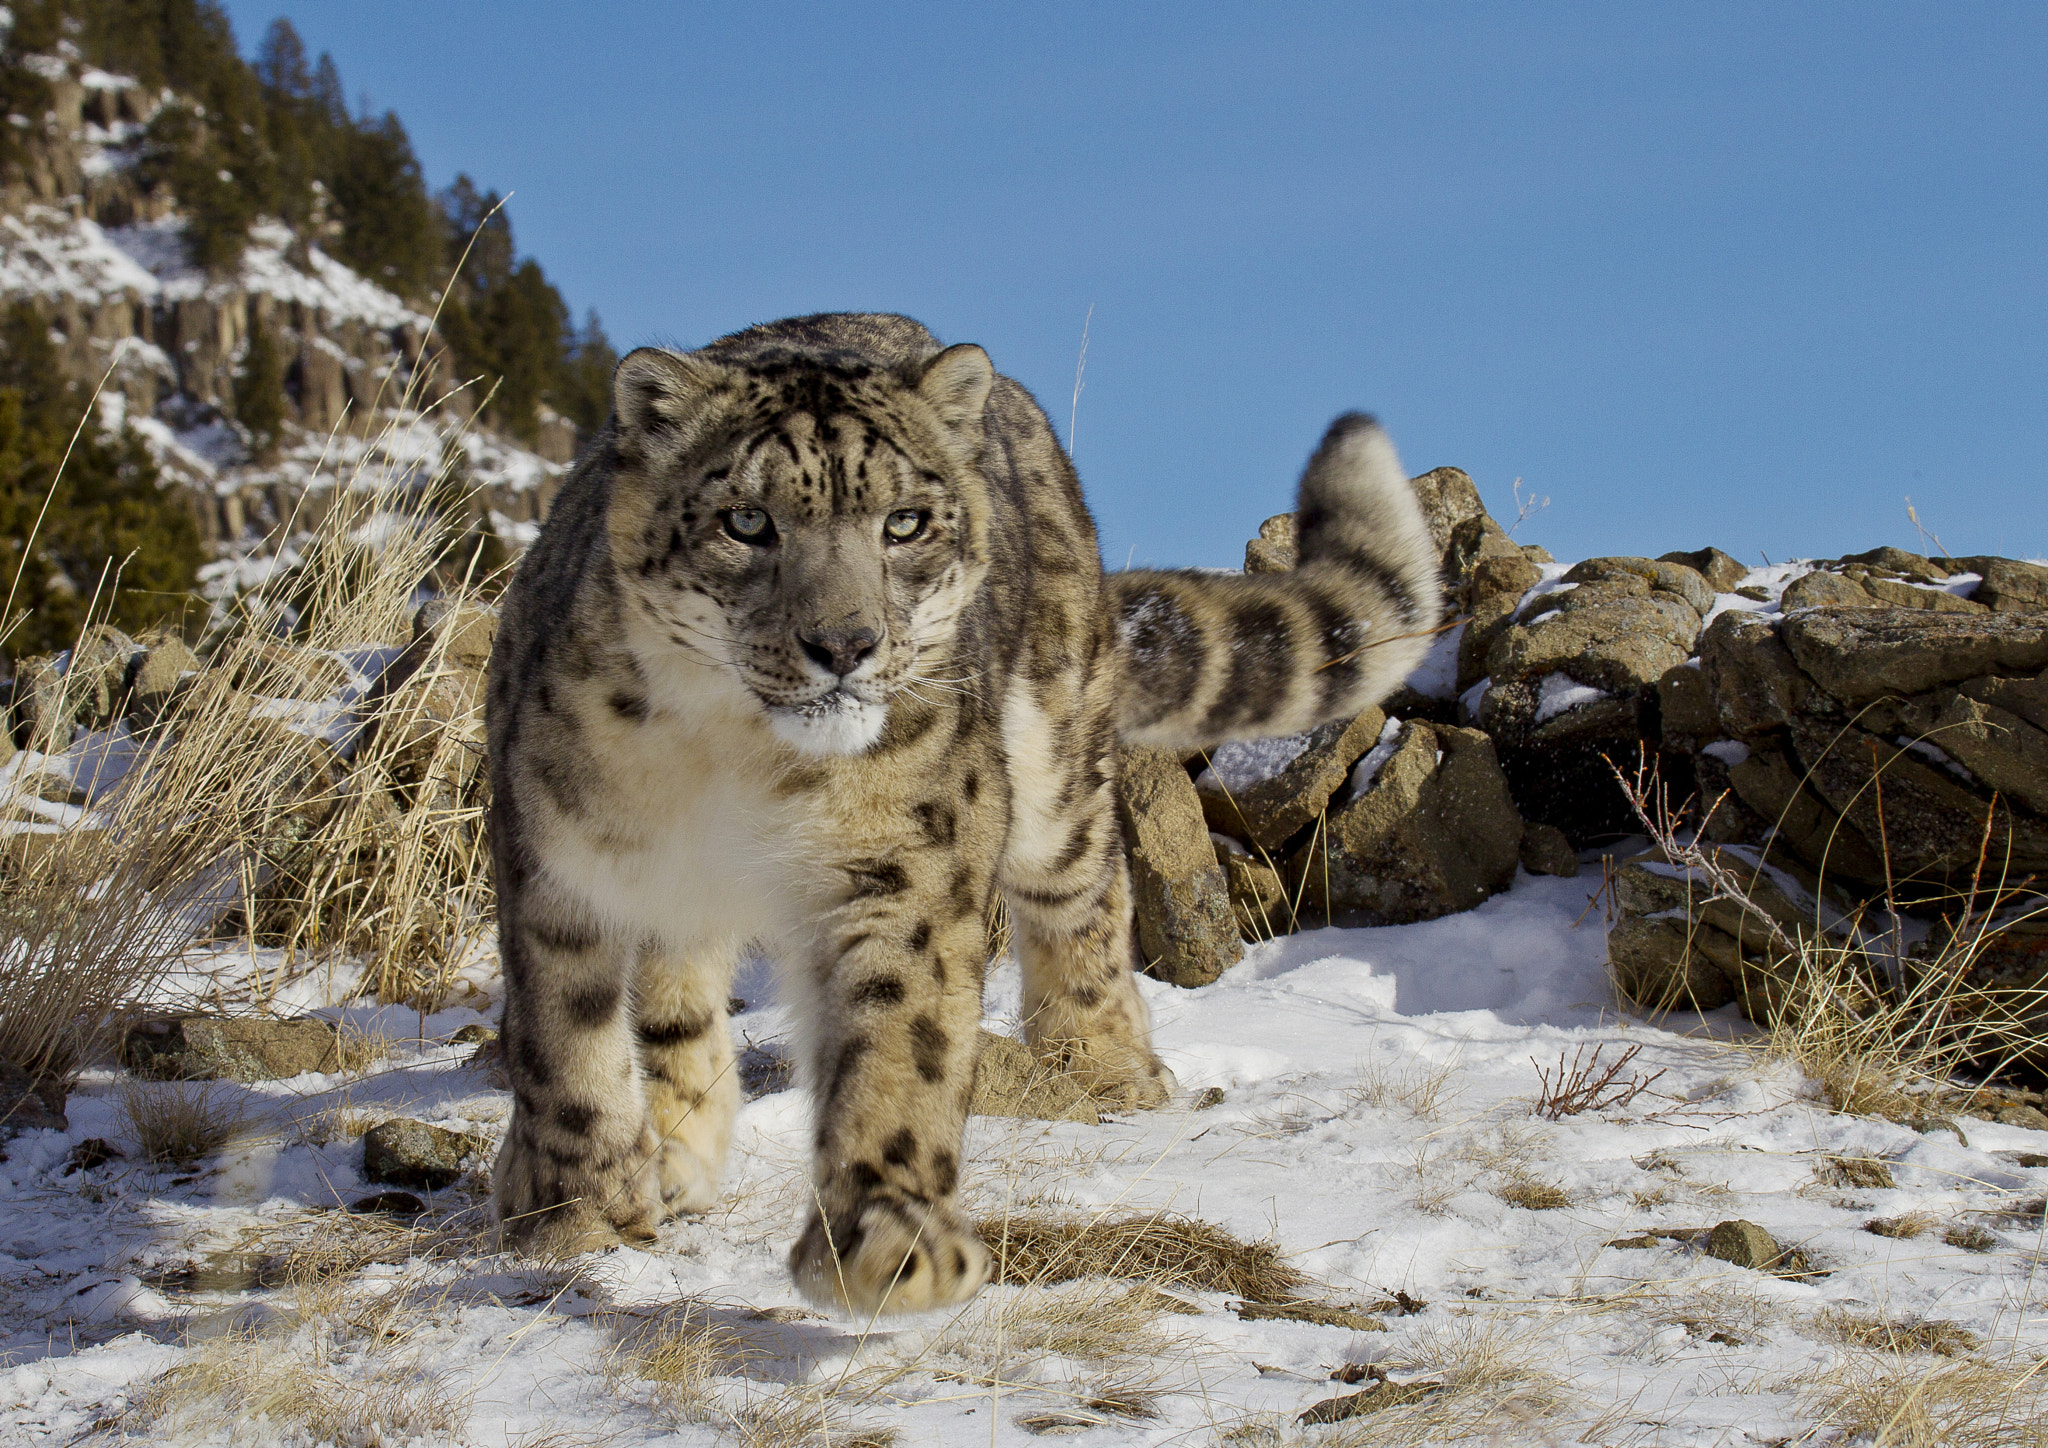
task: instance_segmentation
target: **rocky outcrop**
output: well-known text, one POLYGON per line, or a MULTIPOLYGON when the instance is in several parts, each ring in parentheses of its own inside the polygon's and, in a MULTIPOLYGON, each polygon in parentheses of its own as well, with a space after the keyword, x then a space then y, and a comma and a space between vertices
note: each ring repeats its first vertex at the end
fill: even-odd
POLYGON ((124 1038, 121 1052, 124 1063, 140 1075, 173 1079, 255 1081, 285 1078, 308 1072, 330 1072, 340 1068, 336 1030, 330 1021, 308 1018, 287 1020, 206 1016, 156 1018, 133 1026, 124 1038))
MULTIPOLYGON (((51 106, 24 136, 15 179, 0 192, 0 270, 8 300, 27 303, 48 323, 66 372, 88 390, 101 387, 104 421, 152 419, 146 439, 168 477, 183 483, 203 539, 216 544, 241 544, 315 521, 326 505, 321 495, 362 462, 397 486, 415 486, 422 440, 470 420, 481 393, 454 376, 429 316, 322 252, 317 214, 302 236, 272 221, 253 226, 246 255, 229 274, 210 274, 188 263, 180 214, 168 187, 144 185, 137 162, 147 123, 162 103, 161 95, 126 79, 63 62, 49 78, 51 106), (269 352, 281 373, 285 436, 277 441, 278 457, 256 460, 236 419, 236 384, 258 348, 269 352), (393 428, 406 435, 387 449, 383 435, 393 428)), ((488 510, 512 525, 541 519, 576 444, 572 426, 544 412, 535 453, 478 433, 470 458, 488 510)))

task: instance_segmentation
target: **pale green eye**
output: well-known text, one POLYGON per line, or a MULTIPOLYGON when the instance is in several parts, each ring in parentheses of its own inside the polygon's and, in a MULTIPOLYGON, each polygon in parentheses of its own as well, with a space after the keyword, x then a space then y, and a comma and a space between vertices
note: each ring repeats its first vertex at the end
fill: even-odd
POLYGON ((726 530, 739 541, 761 543, 768 541, 773 532, 772 521, 765 511, 754 508, 741 508, 728 511, 725 515, 726 530))
POLYGON ((916 510, 905 509, 892 512, 885 521, 884 532, 891 541, 903 542, 915 537, 922 531, 925 523, 925 515, 916 510))

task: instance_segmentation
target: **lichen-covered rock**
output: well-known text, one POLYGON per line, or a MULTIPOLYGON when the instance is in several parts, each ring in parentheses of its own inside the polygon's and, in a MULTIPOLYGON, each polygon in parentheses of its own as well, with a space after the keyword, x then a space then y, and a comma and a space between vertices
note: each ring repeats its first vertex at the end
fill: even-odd
POLYGON ((1585 685, 1612 692, 1631 691, 1655 683, 1665 671, 1689 659, 1702 624, 1699 613, 1675 594, 1606 580, 1537 600, 1539 608, 1556 598, 1556 607, 1525 614, 1525 621, 1507 628, 1489 648, 1486 671, 1496 685, 1561 673, 1585 685))
POLYGON ((1777 1264, 1784 1251, 1770 1233, 1755 1223, 1739 1219, 1718 1222, 1710 1231, 1705 1250, 1706 1255, 1750 1270, 1767 1271, 1777 1264))
POLYGON ((1657 561, 1682 565, 1697 571, 1716 592, 1730 592, 1740 585, 1749 572, 1748 568, 1735 558, 1716 548, 1709 547, 1691 552, 1675 551, 1660 555, 1657 561))
POLYGON ((1725 951, 1733 951, 1733 942, 1687 920, 1626 915, 1611 926, 1607 941, 1610 968, 1617 990, 1641 1008, 1654 1012, 1672 1009, 1713 1010, 1735 999, 1735 990, 1710 945, 1721 945, 1725 951))
POLYGON ((1964 566, 1965 571, 1979 572, 1981 579, 1972 596, 1975 601, 2001 613, 2048 614, 2048 567, 2009 559, 1992 557, 1952 561, 1964 566))
POLYGON ((172 709, 188 679, 202 668, 201 660, 180 638, 170 635, 146 639, 144 651, 137 656, 131 671, 128 693, 127 716, 132 726, 145 728, 160 722, 172 709))
POLYGON ((285 1078, 308 1072, 332 1072, 341 1066, 334 1024, 322 1019, 229 1018, 197 1015, 146 1020, 129 1029, 120 1052, 126 1065, 140 1075, 173 1079, 223 1079, 244 1082, 285 1078))
POLYGON ((465 1162, 486 1150, 488 1143, 478 1134, 451 1130, 406 1118, 393 1118, 380 1123, 363 1136, 363 1173, 366 1180, 387 1185, 433 1191, 452 1185, 461 1176, 465 1162))
POLYGON ((1580 584, 1611 581, 1625 577, 1641 578, 1652 591, 1668 593, 1683 600, 1701 617, 1713 609, 1715 591, 1698 571, 1683 563, 1624 556, 1586 559, 1567 571, 1563 581, 1580 584))
POLYGON ((1712 695, 1722 731, 1736 740, 1746 739, 1778 727, 1804 710, 1814 691, 1813 683, 1799 667, 1772 620, 1751 612, 1730 610, 1716 618, 1699 637, 1700 668, 1712 695))
POLYGON ((1784 641, 1797 666, 1832 697, 1853 708, 1889 695, 1911 696, 1983 675, 2032 675, 2048 668, 2048 616, 1998 613, 1966 616, 1893 609, 1842 608, 1788 614, 1781 629, 1784 641))
POLYGON ((1286 513, 1266 519, 1261 525, 1259 536, 1246 545, 1244 568, 1245 573, 1284 573, 1292 570, 1298 563, 1297 519, 1293 513, 1286 513))
POLYGON ((1530 873, 1567 878, 1574 877, 1579 873, 1580 860, 1569 838, 1561 829, 1539 822, 1527 822, 1519 851, 1519 859, 1523 869, 1530 873))
POLYGON ((1223 868, 1230 902, 1244 940, 1261 941, 1287 931, 1291 922, 1284 881, 1278 871, 1266 859, 1240 852, 1219 848, 1217 852, 1218 863, 1223 868))
POLYGON ((1409 721, 1393 754, 1382 764, 1369 789, 1331 815, 1325 832, 1288 862, 1289 890, 1299 890, 1323 913, 1354 912, 1368 923, 1387 924, 1434 918, 1474 906, 1512 883, 1524 828, 1496 759, 1492 741, 1481 731, 1409 721))
POLYGON ((1242 957, 1243 947, 1222 871, 1217 865, 1200 799, 1178 757, 1133 746, 1120 751, 1118 799, 1131 872, 1139 948, 1150 974, 1176 985, 1206 985, 1242 957))
POLYGON ((1899 722, 1907 732, 1960 764, 1976 780, 2048 818, 2048 732, 2016 713, 1958 691, 1945 690, 1908 701, 1899 709, 1899 722))

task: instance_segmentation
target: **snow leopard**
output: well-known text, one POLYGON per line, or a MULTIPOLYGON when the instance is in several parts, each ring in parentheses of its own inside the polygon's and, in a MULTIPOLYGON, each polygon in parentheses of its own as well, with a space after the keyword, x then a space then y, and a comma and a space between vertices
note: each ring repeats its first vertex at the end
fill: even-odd
POLYGON ((903 316, 830 313, 755 326, 692 351, 639 348, 616 367, 612 416, 582 453, 503 597, 487 691, 490 815, 505 992, 501 1046, 515 1102, 494 1173, 496 1215, 508 1250, 555 1256, 652 1240, 661 1219, 714 1205, 741 1094, 727 1014, 729 982, 744 951, 772 955, 794 1018, 795 1061, 812 1100, 812 1207, 788 1260, 797 1288, 815 1303, 864 1314, 957 1304, 985 1283, 990 1257, 958 1197, 994 900, 1008 907, 1028 1046, 1113 1111, 1159 1106, 1176 1086, 1154 1049, 1134 969, 1130 888, 1115 800, 1120 746, 1193 752, 1230 740, 1293 733, 1356 714, 1394 690, 1426 652, 1441 601, 1432 536, 1390 442, 1373 420, 1351 412, 1333 422, 1299 481, 1298 566, 1289 574, 1104 570, 1075 469, 1039 404, 974 344, 947 346, 903 316))

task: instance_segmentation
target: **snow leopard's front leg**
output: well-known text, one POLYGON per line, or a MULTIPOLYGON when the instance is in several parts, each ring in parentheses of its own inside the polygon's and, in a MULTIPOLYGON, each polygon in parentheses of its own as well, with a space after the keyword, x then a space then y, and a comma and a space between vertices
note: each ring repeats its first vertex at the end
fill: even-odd
POLYGON ((731 980, 739 943, 728 940, 679 950, 664 948, 652 941, 643 946, 634 1006, 634 1026, 646 1099, 647 1128, 654 1141, 659 1198, 666 1213, 703 1212, 715 1204, 741 1092, 727 1016, 731 980))
POLYGON ((964 1301, 987 1281, 989 1259, 978 1234, 955 1202, 963 1132, 976 1062, 986 944, 984 916, 989 890, 988 870, 968 862, 967 851, 930 848, 846 863, 852 898, 835 913, 813 963, 814 1014, 809 1054, 817 1126, 813 1212, 790 1260, 796 1284, 812 1301, 863 1313, 917 1310, 964 1301))
POLYGON ((505 1245, 528 1255, 554 1257, 653 1239, 660 1199, 656 1160, 635 1048, 632 985, 639 958, 637 942, 600 924, 595 912, 555 891, 540 899, 535 892, 512 890, 500 898, 500 942, 507 991, 501 1045, 514 1096, 514 1111, 495 1168, 495 1205, 505 1245))

